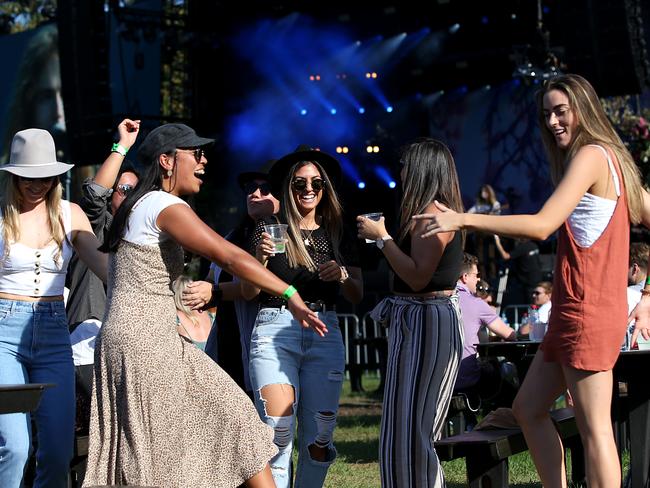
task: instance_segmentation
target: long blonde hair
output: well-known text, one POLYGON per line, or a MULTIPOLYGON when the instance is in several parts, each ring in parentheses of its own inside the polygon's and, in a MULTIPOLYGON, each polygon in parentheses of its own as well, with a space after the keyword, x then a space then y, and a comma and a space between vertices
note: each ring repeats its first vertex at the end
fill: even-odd
MULTIPOLYGON (((0 207, 2 214, 2 234, 4 245, 2 262, 4 263, 9 256, 11 244, 20 241, 20 233, 19 216, 22 203, 22 198, 18 185, 18 176, 3 171, 1 176, 3 192, 0 201, 0 207)), ((61 265, 61 259, 63 247, 63 243, 66 238, 65 232, 62 222, 61 206, 62 194, 62 186, 58 177, 55 177, 46 197, 46 205, 51 236, 57 246, 57 250, 54 255, 54 260, 61 265)))
POLYGON ((322 218, 321 225, 328 235, 331 241, 335 260, 340 263, 344 262, 340 253, 340 245, 343 233, 342 220, 342 207, 334 186, 323 167, 317 161, 300 161, 291 168, 282 185, 281 200, 281 214, 284 222, 288 224, 289 241, 286 246, 287 261, 290 267, 294 268, 303 265, 311 271, 316 271, 317 265, 309 254, 302 237, 300 223, 303 218, 299 211, 292 194, 291 183, 297 170, 305 165, 312 164, 317 168, 326 184, 322 191, 323 195, 318 207, 319 213, 322 218))
POLYGON ((193 311, 189 307, 183 303, 182 298, 182 294, 188 284, 192 282, 192 280, 189 276, 185 275, 180 275, 173 281, 171 286, 174 296, 174 300, 175 306, 177 310, 182 312, 189 318, 192 323, 196 326, 198 325, 198 321, 194 315, 193 311))
POLYGON ((551 174, 553 182, 557 185, 563 176, 568 163, 583 146, 591 144, 605 145, 612 150, 619 164, 626 190, 630 221, 635 224, 639 223, 641 219, 643 201, 640 172, 631 155, 609 121, 594 89, 588 81, 579 75, 567 74, 552 79, 546 82, 543 88, 537 93, 538 117, 543 142, 550 161, 551 174), (568 96, 570 109, 573 111, 578 123, 575 135, 568 148, 564 149, 558 147, 553 134, 546 124, 546 117, 544 113, 543 100, 545 94, 553 90, 557 90, 568 96))

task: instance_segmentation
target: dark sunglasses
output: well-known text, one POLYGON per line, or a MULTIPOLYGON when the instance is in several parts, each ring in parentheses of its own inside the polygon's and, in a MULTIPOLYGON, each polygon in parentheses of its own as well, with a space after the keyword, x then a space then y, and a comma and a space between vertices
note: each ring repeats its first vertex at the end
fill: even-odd
POLYGON ((49 183, 51 181, 55 178, 57 178, 55 176, 39 178, 23 177, 25 176, 18 176, 19 179, 25 182, 32 182, 36 181, 45 183, 49 183))
POLYGON ((271 187, 270 183, 266 182, 262 183, 257 183, 252 181, 246 183, 243 187, 244 192, 248 195, 251 195, 259 189, 262 196, 268 196, 271 192, 271 187))
POLYGON ((118 193, 124 196, 126 196, 133 190, 134 186, 129 184, 120 184, 118 185, 117 185, 116 189, 118 193))
POLYGON ((479 285, 476 287, 477 291, 487 293, 489 291, 489 287, 484 286, 480 285, 479 285))
POLYGON ((541 294, 545 292, 533 291, 532 294, 534 296, 540 295, 541 294))
MULTIPOLYGON (((292 189, 298 192, 301 192, 307 189, 308 181, 304 178, 294 178, 291 184, 292 189)), ((314 192, 320 192, 325 186, 327 182, 323 179, 319 178, 315 178, 311 180, 311 187, 314 192)))
POLYGON ((201 162, 202 159, 205 154, 205 152, 203 148, 197 148, 193 149, 177 149, 177 151, 187 151, 193 153, 195 159, 197 163, 201 162))

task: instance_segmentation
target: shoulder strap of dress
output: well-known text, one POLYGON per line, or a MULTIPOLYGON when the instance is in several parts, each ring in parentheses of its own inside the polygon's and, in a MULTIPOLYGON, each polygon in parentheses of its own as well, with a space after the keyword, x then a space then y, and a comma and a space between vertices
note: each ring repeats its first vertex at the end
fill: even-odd
POLYGON ((619 177, 616 169, 613 163, 609 153, 603 146, 595 144, 591 144, 588 146, 597 147, 602 151, 606 157, 612 176, 613 182, 614 180, 615 190, 618 197, 621 193, 620 186, 619 177))

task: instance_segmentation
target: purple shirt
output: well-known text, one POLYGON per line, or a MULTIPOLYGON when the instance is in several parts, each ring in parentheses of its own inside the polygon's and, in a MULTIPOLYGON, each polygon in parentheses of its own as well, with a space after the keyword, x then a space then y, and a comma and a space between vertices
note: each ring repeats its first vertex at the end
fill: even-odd
POLYGON ((492 307, 480 298, 473 295, 465 285, 458 281, 456 289, 458 293, 464 331, 464 339, 463 354, 455 389, 462 389, 475 384, 480 380, 480 367, 476 356, 477 352, 476 344, 479 342, 478 333, 482 326, 486 326, 498 318, 498 316, 492 307))

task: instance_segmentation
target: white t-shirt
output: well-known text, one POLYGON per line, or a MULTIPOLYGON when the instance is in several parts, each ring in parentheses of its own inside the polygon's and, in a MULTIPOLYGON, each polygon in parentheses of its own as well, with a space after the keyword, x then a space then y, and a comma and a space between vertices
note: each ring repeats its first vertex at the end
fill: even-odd
POLYGON ((158 227, 156 222, 159 215, 164 209, 172 205, 179 204, 189 206, 185 201, 176 196, 161 190, 148 192, 135 203, 128 218, 126 229, 123 239, 132 243, 144 245, 156 245, 171 238, 158 227))
POLYGON ((539 307, 538 312, 540 321, 548 324, 552 304, 550 300, 539 307))

